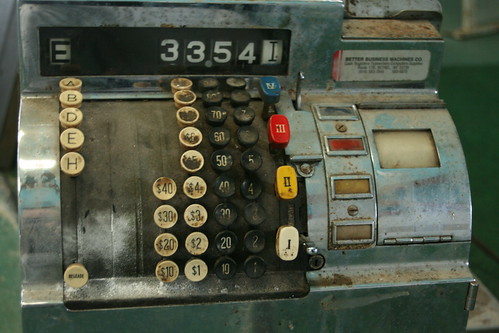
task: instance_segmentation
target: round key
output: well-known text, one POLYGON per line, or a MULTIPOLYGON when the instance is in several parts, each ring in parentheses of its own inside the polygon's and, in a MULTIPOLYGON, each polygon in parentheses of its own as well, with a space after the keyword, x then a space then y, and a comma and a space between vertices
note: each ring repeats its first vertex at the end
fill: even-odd
POLYGON ((193 232, 187 236, 185 243, 185 247, 188 252, 193 255, 201 255, 201 254, 205 253, 209 246, 209 242, 207 237, 204 233, 198 232, 193 232))
POLYGON ((231 92, 230 97, 231 105, 234 107, 242 106, 246 106, 250 103, 251 98, 250 94, 245 90, 239 90, 239 89, 231 92))
POLYGON ((205 112, 205 116, 207 123, 213 126, 219 126, 223 125, 227 117, 227 112, 223 107, 219 106, 214 106, 207 108, 205 112))
POLYGON ((264 209, 259 203, 253 202, 248 204, 247 204, 245 208, 244 209, 244 220, 251 225, 255 226, 259 225, 265 221, 266 217, 266 213, 264 209))
POLYGON ((254 254, 261 252, 265 247, 265 235, 263 231, 259 230, 250 230, 245 234, 244 239, 244 245, 246 249, 250 252, 254 254))
POLYGON ((187 262, 184 269, 184 273, 187 278, 188 279, 193 282, 197 282, 201 281, 206 278, 206 277, 208 273, 208 267, 204 261, 200 259, 196 258, 192 259, 187 262))
POLYGON ((261 195, 262 191, 262 186, 260 181, 256 178, 247 178, 242 182, 241 187, 241 193, 243 197, 249 200, 255 200, 261 195))
POLYGON ((171 199, 176 193, 177 189, 175 181, 173 179, 166 177, 159 177, 153 184, 152 189, 155 196, 159 199, 165 201, 171 199))
POLYGON ((69 90, 81 91, 82 83, 83 82, 79 79, 75 78, 65 78, 61 80, 60 79, 59 86, 62 92, 69 90))
POLYGON ((190 90, 192 86, 192 81, 186 78, 175 78, 170 82, 171 90, 173 94, 181 90, 190 90))
POLYGON ((229 90, 240 89, 245 89, 246 85, 246 81, 242 78, 238 78, 232 77, 226 79, 226 83, 229 89, 229 90))
POLYGON ((187 224, 191 227, 196 228, 200 227, 205 224, 208 218, 208 214, 207 211, 204 206, 203 206, 199 204, 191 204, 191 205, 187 207, 184 213, 184 219, 187 224))
POLYGON ((255 150, 251 149, 249 149, 244 152, 241 156, 241 164, 244 169, 248 172, 255 172, 261 168, 263 160, 261 154, 255 150))
POLYGON ((249 125, 252 123, 255 117, 255 111, 250 107, 246 106, 242 106, 235 109, 233 114, 235 123, 240 126, 249 125))
POLYGON ((222 172, 227 171, 232 167, 233 163, 233 158, 229 151, 223 149, 221 150, 217 150, 213 152, 210 158, 210 163, 213 169, 218 172, 222 172))
POLYGON ((66 90, 60 94, 59 99, 60 103, 63 108, 68 108, 72 107, 76 108, 80 108, 81 104, 82 104, 83 98, 82 94, 78 91, 74 90, 66 90))
POLYGON ((221 254, 227 255, 233 253, 236 249, 238 239, 235 233, 231 231, 225 230, 226 231, 222 231, 217 234, 215 240, 215 244, 218 250, 221 254))
POLYGON ((75 128, 68 128, 61 133, 60 138, 60 143, 64 150, 71 151, 79 150, 82 146, 85 140, 84 134, 79 129, 75 128))
POLYGON ((257 256, 250 256, 245 260, 244 265, 244 270, 247 276, 254 279, 259 278, 264 275, 264 274, 266 270, 266 264, 262 258, 257 256))
POLYGON ((217 106, 221 104, 223 99, 223 94, 219 91, 211 90, 209 91, 205 91, 202 96, 203 104, 206 108, 207 107, 217 106))
POLYGON ((225 256, 217 259, 214 266, 215 272, 215 273, 219 279, 224 280, 228 280, 230 279, 236 274, 237 266, 236 262, 232 259, 229 257, 225 256))
POLYGON ((202 197, 206 194, 207 188, 206 182, 201 178, 197 176, 191 176, 184 182, 183 186, 184 194, 190 198, 193 199, 198 199, 202 197))
POLYGON ((243 126, 238 129, 237 134, 238 141, 242 146, 246 147, 250 147, 254 145, 258 142, 259 138, 259 134, 257 129, 255 127, 249 126, 243 126))
POLYGON ((62 172, 69 176, 74 177, 78 176, 83 170, 85 166, 85 161, 82 155, 76 152, 68 152, 61 157, 60 163, 60 167, 62 172))
POLYGON ((204 164, 204 160, 203 156, 199 151, 193 150, 189 150, 185 152, 181 156, 180 160, 181 166, 185 171, 190 172, 195 172, 201 170, 204 164))
POLYGON ((155 210, 154 215, 154 221, 157 226, 164 229, 168 229, 174 226, 176 223, 178 219, 178 215, 177 211, 173 206, 169 205, 161 205, 155 210))
POLYGON ((229 176, 227 174, 223 174, 219 176, 218 176, 215 181, 213 185, 213 187, 215 194, 221 198, 228 198, 234 195, 236 190, 236 184, 234 180, 229 176))
POLYGON ((214 212, 215 220, 220 224, 224 226, 228 226, 234 223, 238 216, 236 207, 231 203, 229 202, 225 202, 227 203, 221 203, 216 206, 214 212))
POLYGON ((164 257, 167 257, 172 255, 177 251, 178 247, 178 241, 176 237, 172 234, 170 233, 162 233, 155 239, 154 244, 155 251, 160 255, 164 257))
POLYGON ((155 274, 158 280, 162 282, 169 283, 175 281, 179 275, 179 269, 178 265, 174 262, 170 260, 163 260, 157 264, 155 271, 155 274))
POLYGON ((211 90, 217 90, 219 86, 219 82, 218 79, 214 78, 203 78, 198 81, 198 89, 202 92, 208 91, 211 90))
POLYGON ((210 130, 208 134, 208 138, 212 146, 216 148, 222 148, 226 146, 230 141, 231 135, 230 137, 230 132, 228 129, 221 127, 215 127, 210 130))
POLYGON ((63 128, 74 128, 78 127, 81 123, 83 119, 83 114, 80 109, 74 108, 64 108, 59 114, 59 119, 60 123, 63 128))
POLYGON ((73 288, 80 288, 87 284, 89 279, 89 275, 87 270, 84 265, 79 263, 70 264, 66 269, 64 273, 64 282, 69 286, 73 288))
POLYGON ((183 90, 175 92, 174 97, 174 102, 176 107, 179 108, 192 105, 195 101, 196 97, 195 93, 189 90, 183 90))
POLYGON ((193 148, 199 145, 202 141, 203 137, 201 131, 194 127, 186 127, 180 131, 179 136, 179 140, 183 146, 187 147, 188 148, 193 148))
POLYGON ((176 114, 177 123, 182 126, 191 126, 195 124, 198 121, 199 117, 199 111, 195 108, 188 106, 186 106, 179 109, 178 110, 176 114))

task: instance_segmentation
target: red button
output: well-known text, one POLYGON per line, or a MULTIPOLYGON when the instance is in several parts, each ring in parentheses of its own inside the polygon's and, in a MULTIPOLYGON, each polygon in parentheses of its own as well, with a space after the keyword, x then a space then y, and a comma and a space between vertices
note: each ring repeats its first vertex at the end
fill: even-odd
POLYGON ((364 150, 364 146, 363 142, 361 138, 330 138, 328 139, 329 149, 332 151, 360 151, 364 150))
POLYGON ((281 149, 286 148, 289 142, 290 138, 290 128, 289 123, 287 119, 284 115, 272 115, 269 120, 267 130, 268 135, 269 143, 272 148, 281 149))

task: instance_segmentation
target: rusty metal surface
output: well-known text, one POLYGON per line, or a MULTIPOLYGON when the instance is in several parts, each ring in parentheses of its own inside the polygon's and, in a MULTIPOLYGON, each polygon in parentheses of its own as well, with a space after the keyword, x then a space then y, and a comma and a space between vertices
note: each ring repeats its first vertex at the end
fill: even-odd
POLYGON ((342 38, 355 38, 359 39, 363 38, 386 39, 440 39, 441 35, 438 31, 430 22, 422 20, 398 20, 376 19, 366 19, 362 20, 346 19, 343 23, 342 38))

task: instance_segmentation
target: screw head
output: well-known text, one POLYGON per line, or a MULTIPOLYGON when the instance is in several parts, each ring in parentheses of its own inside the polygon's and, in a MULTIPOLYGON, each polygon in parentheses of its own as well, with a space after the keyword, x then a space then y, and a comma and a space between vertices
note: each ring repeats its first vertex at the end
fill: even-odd
POLYGON ((347 209, 349 215, 352 216, 356 216, 358 213, 358 207, 355 205, 350 205, 347 209))
POLYGON ((337 123, 335 127, 337 131, 342 132, 346 132, 348 128, 347 127, 344 123, 337 123))

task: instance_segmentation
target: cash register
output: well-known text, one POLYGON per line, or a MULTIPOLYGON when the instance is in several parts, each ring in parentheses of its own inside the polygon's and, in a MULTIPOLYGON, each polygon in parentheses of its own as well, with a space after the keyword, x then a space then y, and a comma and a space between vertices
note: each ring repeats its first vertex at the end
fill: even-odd
POLYGON ((469 311, 473 309, 478 285, 468 268, 471 234, 471 200, 466 164, 456 129, 437 88, 444 44, 439 31, 441 8, 437 1, 382 1, 298 0, 294 1, 204 0, 95 1, 19 0, 21 96, 18 165, 19 213, 22 271, 22 311, 24 332, 289 332, 381 332, 464 331, 469 311))

